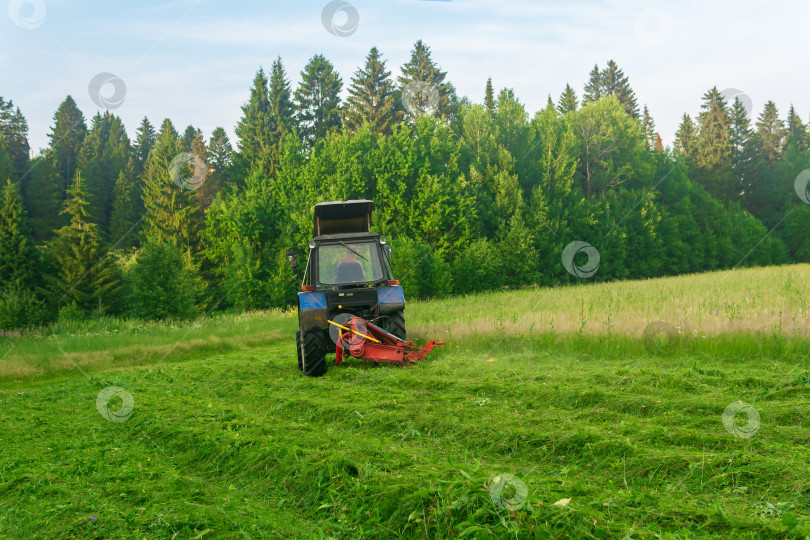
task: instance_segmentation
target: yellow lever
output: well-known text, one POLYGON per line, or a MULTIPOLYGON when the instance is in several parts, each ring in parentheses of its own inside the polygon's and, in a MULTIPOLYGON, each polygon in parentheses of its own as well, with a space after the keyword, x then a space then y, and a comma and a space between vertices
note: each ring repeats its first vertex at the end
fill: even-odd
POLYGON ((352 329, 337 323, 331 320, 328 320, 328 324, 329 323, 342 329, 353 333, 370 340, 377 343, 381 343, 380 341, 370 336, 364 334, 352 329))

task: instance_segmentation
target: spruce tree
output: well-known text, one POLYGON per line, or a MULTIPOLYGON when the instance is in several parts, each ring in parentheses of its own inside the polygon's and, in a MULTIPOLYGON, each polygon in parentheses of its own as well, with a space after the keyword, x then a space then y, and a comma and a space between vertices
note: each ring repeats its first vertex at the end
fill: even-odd
POLYGON ((192 125, 188 125, 183 134, 181 142, 181 147, 184 152, 192 152, 191 146, 194 139, 196 135, 199 130, 192 125))
POLYGON ((269 98, 270 110, 271 130, 273 146, 277 149, 281 141, 283 134, 291 131, 294 124, 294 108, 291 87, 280 57, 273 62, 269 87, 269 98))
POLYGON ((743 199, 750 196, 752 184, 756 182, 758 173, 756 165, 752 140, 752 132, 747 110, 739 98, 736 98, 731 108, 730 114, 731 118, 730 136, 731 148, 731 163, 732 171, 739 189, 744 194, 743 199))
POLYGON ((213 132, 208 147, 208 156, 207 160, 210 166, 213 170, 209 172, 210 180, 217 191, 230 183, 230 168, 233 157, 233 150, 228 136, 223 127, 216 127, 213 132))
POLYGON ((102 244, 100 231, 97 225, 89 220, 88 204, 80 174, 77 175, 68 195, 67 208, 63 211, 70 217, 70 223, 58 231, 48 250, 57 273, 54 278, 57 293, 61 295, 60 304, 64 306, 74 301, 78 308, 88 312, 104 313, 116 310, 118 306, 121 281, 120 269, 102 244))
POLYGON ((85 139, 78 157, 79 165, 89 202, 90 220, 98 225, 105 236, 109 233, 110 217, 112 212, 114 187, 121 170, 126 166, 132 153, 129 140, 122 121, 107 111, 102 115, 98 114, 93 118, 90 130, 85 139))
POLYGON ((761 150, 769 165, 773 167, 782 155, 784 148, 787 132, 782 121, 779 117, 777 108, 772 101, 768 101, 765 106, 756 123, 758 139, 761 146, 761 150))
POLYGON ((429 114, 438 118, 450 116, 449 98, 450 92, 450 85, 445 82, 446 72, 441 71, 432 59, 430 49, 422 40, 418 40, 415 44, 409 61, 401 67, 402 75, 398 77, 399 89, 403 99, 410 99, 411 110, 403 109, 411 115, 420 116, 424 114, 429 114))
POLYGON ((54 124, 49 135, 51 154, 54 160, 54 165, 60 180, 59 186, 62 197, 64 198, 69 184, 73 179, 78 166, 77 157, 87 132, 84 116, 71 96, 67 96, 58 108, 54 116, 54 124))
MULTIPOLYGON (((156 145, 149 158, 143 175, 144 199, 145 209, 142 238, 153 238, 170 243, 182 251, 197 247, 197 242, 198 208, 194 191, 178 186, 179 178, 172 178, 169 165, 176 156, 182 152, 182 142, 170 121, 166 118, 157 137, 156 145)), ((184 170, 179 173, 185 177, 191 176, 191 171, 184 170)))
POLYGON ((18 183, 8 179, 0 194, 0 290, 12 286, 29 290, 33 287, 35 280, 37 254, 29 236, 25 211, 18 183))
POLYGON ((602 88, 601 93, 602 97, 607 96, 615 96, 624 107, 629 116, 635 118, 639 118, 638 106, 634 91, 630 86, 628 77, 624 73, 613 60, 610 60, 605 70, 603 70, 601 77, 602 88))
POLYGON ((484 103, 485 107, 490 119, 494 119, 495 113, 495 102, 494 91, 491 77, 487 79, 485 94, 485 98, 484 103))
POLYGON ((702 109, 699 115, 699 131, 696 154, 694 179, 703 186, 711 194, 724 202, 728 202, 737 198, 736 185, 732 170, 731 119, 724 99, 715 86, 704 95, 702 109))
POLYGON ((201 130, 198 129, 195 134, 190 147, 190 153, 202 160, 205 164, 205 177, 196 192, 197 203, 201 211, 193 216, 197 222, 194 229, 199 230, 205 209, 210 205, 214 198, 219 187, 211 182, 211 168, 208 160, 209 153, 205 139, 201 130))
POLYGON ((602 90, 603 86, 602 79, 602 75, 597 64, 594 66, 589 75, 589 79, 584 88, 584 92, 582 102, 582 106, 598 101, 603 97, 602 90))
POLYGON ((0 96, 0 156, 5 152, 9 160, 10 170, 4 172, 0 166, 0 178, 6 176, 18 182, 24 175, 28 167, 30 149, 27 136, 29 131, 27 123, 18 106, 15 110, 12 100, 6 101, 0 96))
POLYGON ((64 205, 64 196, 60 184, 61 180, 56 170, 50 151, 46 151, 45 155, 38 156, 31 161, 29 172, 22 181, 21 188, 29 224, 33 238, 38 244, 46 241, 67 221, 60 213, 64 205))
POLYGON ((808 137, 807 127, 802 121, 800 117, 796 112, 794 107, 791 103, 787 119, 787 135, 786 146, 795 145, 799 152, 803 151, 807 146, 807 135, 808 137))
POLYGON ((385 63, 376 47, 372 47, 366 58, 364 67, 356 71, 349 89, 349 95, 344 112, 344 124, 349 131, 356 131, 367 125, 372 132, 390 134, 395 120, 395 114, 393 93, 394 89, 393 84, 390 78, 391 72, 387 71, 385 63))
POLYGON ((296 119, 300 135, 305 144, 312 146, 316 140, 323 139, 330 130, 339 128, 341 124, 340 109, 340 95, 343 85, 341 77, 335 70, 332 64, 322 55, 314 55, 301 73, 302 80, 295 92, 296 112, 296 119))
POLYGON ((243 115, 236 126, 235 131, 238 141, 237 145, 238 153, 235 158, 239 176, 244 178, 252 167, 261 163, 269 157, 272 143, 271 126, 271 108, 268 91, 268 81, 263 70, 259 69, 255 77, 248 103, 242 106, 243 115))
POLYGON ((696 125, 688 114, 684 114, 682 121, 676 133, 674 145, 676 151, 686 162, 689 167, 693 166, 696 156, 696 152, 698 131, 696 125))
POLYGON ((575 92, 569 84, 566 84, 566 87, 564 91, 561 95, 558 104, 558 110, 563 114, 576 111, 578 107, 578 101, 575 92))
POLYGON ((154 146, 156 138, 156 134, 154 128, 149 121, 145 116, 136 132, 136 138, 133 147, 133 155, 135 158, 135 175, 140 175, 143 171, 150 152, 154 146))
POLYGON ((657 133, 655 130, 655 123, 649 112, 648 107, 645 105, 643 109, 642 120, 642 124, 648 149, 655 150, 659 142, 659 138, 657 133))
POLYGON ((142 215, 139 211, 139 206, 136 200, 139 194, 136 188, 136 159, 131 157, 129 163, 120 171, 113 190, 113 204, 110 222, 110 239, 116 247, 127 249, 137 245, 136 227, 142 215))

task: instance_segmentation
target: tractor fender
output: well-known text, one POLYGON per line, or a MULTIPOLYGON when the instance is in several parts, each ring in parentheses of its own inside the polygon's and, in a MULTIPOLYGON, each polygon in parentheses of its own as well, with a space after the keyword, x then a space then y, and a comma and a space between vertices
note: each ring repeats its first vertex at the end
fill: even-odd
POLYGON ((328 327, 328 311, 326 294, 322 292, 298 292, 299 324, 301 331, 305 331, 314 328, 320 328, 326 330, 328 327))
POLYGON ((400 285, 377 288, 377 294, 379 310, 379 315, 385 315, 404 310, 405 306, 405 299, 403 290, 400 285))

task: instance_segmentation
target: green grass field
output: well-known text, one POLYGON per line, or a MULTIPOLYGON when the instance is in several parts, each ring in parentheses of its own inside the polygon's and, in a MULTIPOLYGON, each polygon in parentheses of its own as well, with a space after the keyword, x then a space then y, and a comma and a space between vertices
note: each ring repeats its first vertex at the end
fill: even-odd
POLYGON ((447 340, 420 364, 409 368, 379 367, 356 360, 330 368, 324 378, 307 379, 295 368, 295 313, 268 312, 223 316, 174 325, 114 320, 87 322, 0 340, 0 538, 603 538, 789 538, 810 536, 810 481, 809 264, 785 267, 739 270, 655 280, 503 292, 409 304, 406 314, 412 338, 447 340), (112 384, 125 390, 99 410, 98 395, 112 384), (724 410, 740 400, 749 406, 725 426, 724 410))

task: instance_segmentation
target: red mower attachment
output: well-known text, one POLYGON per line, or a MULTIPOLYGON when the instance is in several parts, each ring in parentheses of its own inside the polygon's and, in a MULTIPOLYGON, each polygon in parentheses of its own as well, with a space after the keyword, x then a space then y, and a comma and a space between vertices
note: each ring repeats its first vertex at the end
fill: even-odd
POLYGON ((403 365, 417 362, 425 358, 436 345, 443 345, 444 342, 431 341, 422 348, 417 347, 412 340, 403 340, 375 325, 359 317, 354 317, 345 322, 345 326, 330 320, 328 322, 340 329, 341 333, 336 345, 336 352, 335 363, 340 364, 346 357, 347 353, 354 357, 377 363, 386 363, 403 365))

